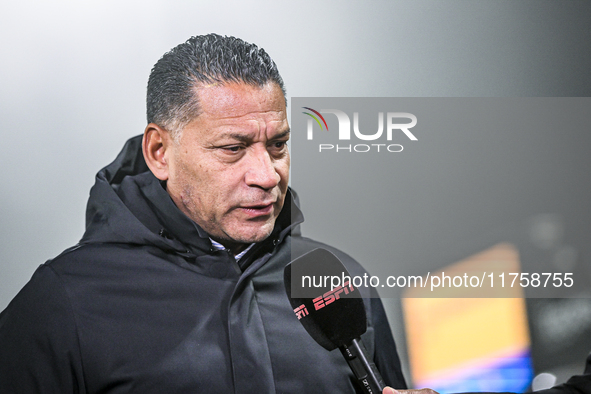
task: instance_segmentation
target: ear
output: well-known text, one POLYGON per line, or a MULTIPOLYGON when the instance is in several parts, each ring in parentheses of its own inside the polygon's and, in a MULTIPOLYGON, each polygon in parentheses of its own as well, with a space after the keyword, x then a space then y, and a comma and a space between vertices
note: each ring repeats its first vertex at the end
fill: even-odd
POLYGON ((153 123, 149 123, 145 129, 142 144, 143 153, 146 163, 153 174, 160 180, 164 181, 168 180, 169 174, 169 167, 167 151, 170 147, 172 141, 168 131, 153 123))

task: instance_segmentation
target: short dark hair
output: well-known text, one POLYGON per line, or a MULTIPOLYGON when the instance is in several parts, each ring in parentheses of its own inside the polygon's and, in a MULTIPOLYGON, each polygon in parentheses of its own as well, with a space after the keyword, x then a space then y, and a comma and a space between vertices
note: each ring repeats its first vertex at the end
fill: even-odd
POLYGON ((147 91, 147 123, 154 123, 168 130, 175 141, 184 126, 200 114, 197 93, 200 84, 209 84, 233 82, 241 82, 261 87, 269 82, 274 82, 282 89, 285 99, 285 90, 283 81, 273 60, 263 49, 234 37, 210 34, 192 37, 163 55, 151 70, 147 91))

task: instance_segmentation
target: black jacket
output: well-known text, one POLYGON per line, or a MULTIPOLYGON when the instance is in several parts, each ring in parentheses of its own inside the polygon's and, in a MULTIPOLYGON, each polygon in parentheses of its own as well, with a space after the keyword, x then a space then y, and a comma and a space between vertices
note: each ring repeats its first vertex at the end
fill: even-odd
POLYGON ((591 352, 586 359, 584 373, 581 375, 577 375, 573 376, 567 380, 567 382, 546 390, 541 390, 536 393, 543 394, 587 394, 591 393, 591 352))
MULTIPOLYGON (((39 267, 29 282, 0 316, 0 393, 272 393, 336 393, 355 392, 351 371, 338 351, 328 352, 311 339, 297 320, 286 297, 283 282, 283 268, 294 257, 319 246, 326 247, 339 256, 353 275, 363 275, 363 269, 347 255, 314 241, 299 236, 294 226, 303 220, 291 190, 271 237, 252 248, 237 265, 232 255, 212 248, 207 234, 177 208, 159 182, 148 170, 141 154, 141 137, 136 137, 128 142, 116 160, 97 174, 96 184, 91 191, 87 211, 87 229, 79 244, 39 267)), ((369 326, 363 339, 388 385, 398 388, 406 387, 394 343, 380 300, 365 299, 369 326)))

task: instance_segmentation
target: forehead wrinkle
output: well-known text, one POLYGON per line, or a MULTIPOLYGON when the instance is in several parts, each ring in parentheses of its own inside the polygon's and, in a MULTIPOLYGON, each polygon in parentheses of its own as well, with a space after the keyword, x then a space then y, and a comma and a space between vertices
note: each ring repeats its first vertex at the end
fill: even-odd
MULTIPOLYGON (((235 115, 225 114, 222 116, 218 116, 217 112, 218 112, 216 107, 213 111, 209 111, 203 110, 200 116, 206 115, 210 115, 222 120, 227 119, 237 119, 245 117, 254 114, 266 115, 269 114, 282 114, 286 111, 280 110, 274 110, 264 111, 254 110, 247 112, 235 115)), ((282 119, 278 119, 275 121, 282 121, 282 119)), ((273 119, 269 121, 274 121, 273 119)))
MULTIPOLYGON (((270 130, 272 131, 276 128, 270 125, 287 123, 285 119, 265 119, 253 118, 240 123, 229 122, 229 123, 222 122, 215 128, 222 129, 226 129, 228 130, 222 131, 218 134, 218 138, 232 138, 240 140, 244 140, 254 138, 258 133, 262 132, 266 134, 270 130)), ((278 127, 278 134, 270 137, 269 139, 274 139, 283 137, 285 134, 289 133, 289 126, 286 131, 279 131, 284 127, 278 127)))
POLYGON ((285 112, 286 102, 280 87, 272 82, 268 82, 261 86, 253 86, 243 82, 237 81, 213 85, 201 85, 198 94, 200 100, 203 104, 208 103, 202 107, 209 107, 209 111, 205 111, 216 115, 222 118, 228 118, 244 116, 252 112, 265 113, 258 110, 261 108, 268 107, 270 103, 276 110, 265 111, 268 112, 285 112), (233 109, 237 109, 238 112, 246 110, 245 106, 251 106, 251 111, 239 113, 236 115, 230 115, 220 114, 217 110, 221 107, 228 107, 233 109), (274 97, 279 93, 280 99, 274 97), (220 95, 220 89, 224 91, 220 95), (250 103, 245 104, 245 100, 250 103))

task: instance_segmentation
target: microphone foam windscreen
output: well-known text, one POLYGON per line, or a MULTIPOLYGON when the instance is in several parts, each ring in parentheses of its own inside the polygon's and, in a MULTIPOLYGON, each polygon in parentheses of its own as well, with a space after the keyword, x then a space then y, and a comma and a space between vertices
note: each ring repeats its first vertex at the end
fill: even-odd
POLYGON ((328 350, 332 350, 339 346, 350 344, 352 340, 361 336, 367 330, 367 320, 364 304, 358 289, 354 287, 348 271, 339 259, 333 254, 327 250, 318 248, 296 259, 286 266, 284 272, 284 281, 288 298, 297 317, 309 334, 322 346, 328 350))

